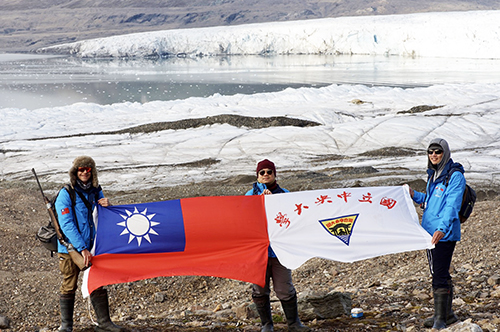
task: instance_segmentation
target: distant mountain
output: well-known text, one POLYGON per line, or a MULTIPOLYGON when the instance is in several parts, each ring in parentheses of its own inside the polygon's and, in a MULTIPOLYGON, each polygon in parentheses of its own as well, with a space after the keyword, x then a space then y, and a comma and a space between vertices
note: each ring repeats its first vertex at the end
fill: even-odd
POLYGON ((0 5, 0 52, 25 52, 48 46, 87 39, 139 32, 174 29, 234 25, 267 22, 315 19, 329 17, 371 15, 383 15, 441 11, 499 10, 500 1, 496 0, 329 0, 36 0, 1 0, 0 5))

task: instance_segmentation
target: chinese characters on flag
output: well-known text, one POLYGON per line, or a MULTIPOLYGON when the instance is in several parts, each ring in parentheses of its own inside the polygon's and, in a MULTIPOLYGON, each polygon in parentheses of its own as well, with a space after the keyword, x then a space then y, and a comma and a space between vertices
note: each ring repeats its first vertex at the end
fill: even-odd
POLYGON ((430 235, 422 229, 407 187, 379 187, 317 190, 276 195, 266 195, 265 200, 269 235, 271 246, 282 264, 291 269, 297 268, 310 258, 318 257, 345 262, 350 262, 393 253, 431 248, 430 235))

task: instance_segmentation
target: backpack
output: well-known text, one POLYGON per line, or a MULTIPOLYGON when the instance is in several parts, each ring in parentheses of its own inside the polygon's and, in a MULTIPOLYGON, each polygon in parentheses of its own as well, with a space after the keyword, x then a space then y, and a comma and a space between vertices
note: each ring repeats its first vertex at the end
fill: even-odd
MULTIPOLYGON (((50 251, 52 257, 54 252, 57 252, 58 248, 57 241, 58 243, 56 232, 51 220, 50 219, 48 225, 40 227, 36 234, 36 237, 46 249, 50 251)), ((65 189, 69 194, 72 203, 73 213, 74 215, 74 208, 76 200, 75 191, 69 184, 65 184, 58 192, 50 201, 51 208, 56 218, 58 217, 57 211, 55 209, 55 202, 61 190, 65 189)))
MULTIPOLYGON (((460 223, 464 223, 468 219, 472 212, 476 201, 477 196, 475 190, 466 184, 462 200, 461 209, 460 207, 459 215, 460 223)), ((445 182, 446 188, 452 175, 458 169, 452 169, 448 174, 446 178, 445 182)))

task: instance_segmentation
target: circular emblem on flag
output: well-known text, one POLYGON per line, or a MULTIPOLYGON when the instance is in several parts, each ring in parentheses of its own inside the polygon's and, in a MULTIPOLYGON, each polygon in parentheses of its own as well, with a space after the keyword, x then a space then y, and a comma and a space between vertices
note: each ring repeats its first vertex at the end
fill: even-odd
POLYGON ((130 210, 125 210, 127 216, 119 214, 125 220, 122 222, 116 224, 125 228, 120 235, 129 234, 129 239, 128 243, 132 242, 136 238, 139 247, 142 243, 142 239, 146 239, 150 244, 151 242, 150 234, 159 235, 153 228, 154 226, 159 225, 159 223, 151 220, 156 214, 147 215, 147 208, 140 212, 135 207, 133 212, 128 211, 130 210))

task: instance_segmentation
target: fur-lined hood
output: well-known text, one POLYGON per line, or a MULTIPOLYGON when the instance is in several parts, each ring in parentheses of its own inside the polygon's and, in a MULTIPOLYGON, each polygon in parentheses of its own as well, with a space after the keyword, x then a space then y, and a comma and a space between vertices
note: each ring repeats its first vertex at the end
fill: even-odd
POLYGON ((75 188, 77 181, 78 177, 77 176, 77 172, 79 167, 89 167, 92 169, 91 173, 92 177, 91 178, 93 187, 97 188, 99 185, 97 171, 94 160, 90 157, 86 156, 79 156, 73 161, 73 165, 69 171, 71 185, 75 188))

